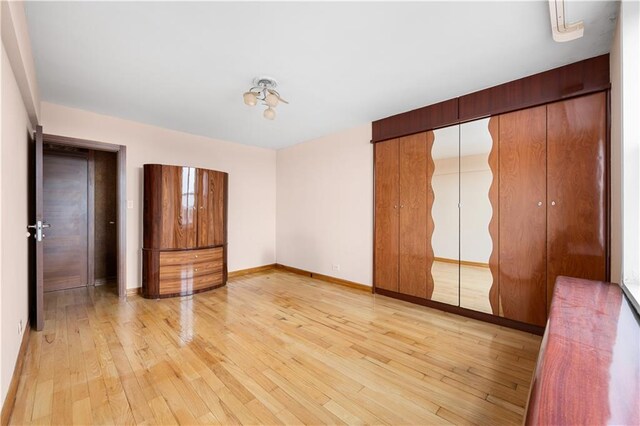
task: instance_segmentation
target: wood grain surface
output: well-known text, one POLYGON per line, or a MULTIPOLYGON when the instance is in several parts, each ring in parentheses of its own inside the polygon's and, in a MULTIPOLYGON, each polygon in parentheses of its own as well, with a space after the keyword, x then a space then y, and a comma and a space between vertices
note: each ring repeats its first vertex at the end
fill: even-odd
POLYGON ((610 88, 609 53, 516 80, 441 102, 391 116, 372 122, 372 139, 373 143, 426 131, 476 119, 537 106, 560 100, 608 90, 610 88))
POLYGON ((44 218, 52 226, 44 231, 43 247, 44 253, 44 291, 53 291, 83 286, 87 286, 88 256, 88 164, 86 155, 82 156, 60 152, 45 151, 43 164, 44 218))
POLYGON ((225 173, 206 169, 197 169, 197 177, 199 188, 197 192, 197 207, 198 211, 197 222, 198 223, 197 230, 198 247, 205 247, 223 244, 225 240, 224 230, 225 218, 224 220, 225 184, 225 173))
POLYGON ((610 85, 609 62, 609 54, 605 54, 509 82, 463 96, 459 98, 459 118, 464 121, 488 115, 494 115, 553 102, 565 98, 579 96, 609 89, 610 85))
POLYGON ((372 141, 377 142, 423 132, 429 130, 454 124, 458 121, 458 99, 455 98, 450 100, 428 106, 375 121, 372 124, 372 141))
POLYGON ((115 278, 117 274, 117 153, 102 151, 94 151, 94 177, 95 181, 94 200, 95 243, 94 247, 94 278, 98 280, 115 278))
POLYGON ((618 285, 602 282, 571 278, 561 276, 557 279, 547 327, 536 369, 526 416, 526 425, 640 425, 640 323, 631 306, 618 285))
POLYGON ((375 154, 375 249, 374 261, 375 275, 374 286, 398 292, 399 230, 399 140, 391 140, 376 145, 375 154))
POLYGON ((548 263, 547 300, 550 305, 556 276, 562 275, 601 281, 606 280, 607 261, 606 254, 607 248, 606 187, 605 183, 606 167, 606 97, 604 92, 588 96, 551 104, 547 106, 548 168, 548 215, 547 241, 548 263))
POLYGON ((429 284, 427 264, 434 262, 429 257, 428 222, 427 224, 428 210, 427 202, 428 194, 428 150, 426 132, 399 139, 399 146, 400 195, 399 218, 399 292, 418 297, 427 298, 429 284))
POLYGON ((197 290, 214 287, 223 284, 223 247, 218 248, 187 251, 177 251, 159 252, 159 267, 160 295, 179 294, 190 294, 197 290))
POLYGON ((197 232, 196 187, 197 182, 196 175, 196 169, 191 167, 162 166, 162 189, 161 193, 162 205, 162 219, 161 248, 193 248, 197 246, 197 232))
POLYGON ((335 424, 521 424, 540 340, 537 336, 281 271, 238 276, 225 287, 191 297, 153 300, 133 296, 124 301, 100 287, 51 293, 46 294, 47 330, 32 333, 10 424, 335 424))
POLYGON ((542 326, 546 323, 546 131, 546 106, 542 106, 499 116, 499 219, 499 285, 501 306, 505 317, 515 320, 542 326))

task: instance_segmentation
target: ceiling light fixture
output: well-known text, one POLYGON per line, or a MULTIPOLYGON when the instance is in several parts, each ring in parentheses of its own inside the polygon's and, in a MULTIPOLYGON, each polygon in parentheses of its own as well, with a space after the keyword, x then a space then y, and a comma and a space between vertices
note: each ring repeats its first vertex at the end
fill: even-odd
POLYGON ((566 24, 565 13, 564 0, 548 0, 553 39, 557 42, 565 42, 574 40, 582 37, 584 32, 584 25, 582 21, 570 24, 566 24))
POLYGON ((243 94, 243 101, 248 106, 253 106, 257 105, 259 101, 268 108, 263 113, 264 118, 271 120, 275 119, 276 115, 275 107, 281 102, 287 104, 288 104, 275 89, 277 87, 277 83, 275 79, 268 77, 256 77, 253 81, 253 87, 248 91, 243 94))

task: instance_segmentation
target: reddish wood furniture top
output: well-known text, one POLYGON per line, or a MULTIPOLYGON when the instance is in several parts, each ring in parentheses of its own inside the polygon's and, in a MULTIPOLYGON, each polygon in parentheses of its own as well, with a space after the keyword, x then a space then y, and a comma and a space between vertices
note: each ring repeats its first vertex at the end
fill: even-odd
POLYGON ((564 277, 557 278, 548 324, 543 340, 531 391, 525 425, 594 425, 615 424, 640 425, 640 323, 631 306, 619 287, 615 284, 564 277))

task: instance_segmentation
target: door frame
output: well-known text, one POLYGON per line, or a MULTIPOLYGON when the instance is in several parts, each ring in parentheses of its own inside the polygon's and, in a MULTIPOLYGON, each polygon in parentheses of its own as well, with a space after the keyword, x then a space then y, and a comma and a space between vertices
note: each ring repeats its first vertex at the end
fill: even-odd
POLYGON ((43 143, 53 143, 57 145, 88 149, 90 150, 112 152, 117 154, 116 200, 117 204, 117 278, 118 296, 122 299, 126 297, 126 212, 127 205, 126 196, 126 146, 96 141, 43 133, 43 143))

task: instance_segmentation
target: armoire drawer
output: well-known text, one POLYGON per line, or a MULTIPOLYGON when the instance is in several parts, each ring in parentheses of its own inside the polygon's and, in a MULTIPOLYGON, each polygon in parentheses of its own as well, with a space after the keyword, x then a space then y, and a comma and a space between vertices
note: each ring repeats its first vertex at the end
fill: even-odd
POLYGON ((202 289, 222 284, 223 282, 223 248, 214 248, 212 249, 161 252, 159 255, 159 276, 161 284, 160 289, 160 294, 164 295, 173 294, 187 294, 202 289))
POLYGON ((172 251, 166 251, 160 252, 160 257, 159 262, 160 268, 167 266, 178 266, 187 263, 197 263, 218 262, 222 262, 223 256, 223 247, 216 247, 216 248, 196 250, 172 251))

